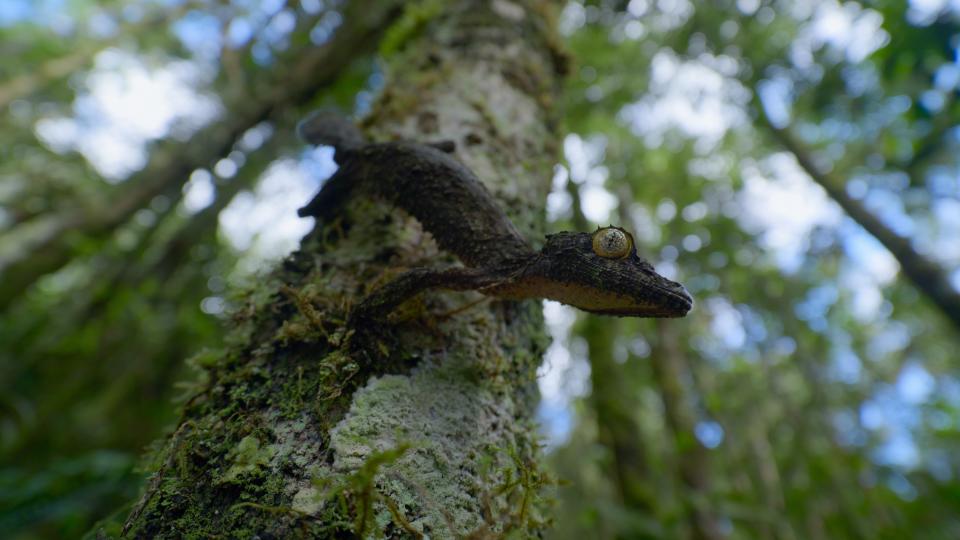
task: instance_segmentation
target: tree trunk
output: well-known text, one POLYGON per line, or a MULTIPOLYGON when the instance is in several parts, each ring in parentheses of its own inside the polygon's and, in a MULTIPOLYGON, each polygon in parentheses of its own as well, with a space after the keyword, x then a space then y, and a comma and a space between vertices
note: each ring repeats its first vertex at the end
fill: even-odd
MULTIPOLYGON (((155 473, 123 527, 131 537, 422 537, 485 537, 513 530, 528 538, 544 527, 539 489, 545 483, 531 414, 536 401, 535 371, 546 343, 539 303, 489 300, 476 304, 479 293, 429 293, 394 313, 374 344, 388 359, 372 364, 344 352, 342 321, 366 293, 407 268, 451 263, 413 218, 361 195, 348 202, 340 218, 308 234, 298 250, 258 286, 235 316, 236 329, 223 350, 194 360, 206 373, 204 385, 186 404, 177 429, 155 456, 155 473)), ((457 157, 476 172, 523 233, 538 242, 543 232, 542 207, 550 182, 556 139, 551 110, 560 66, 548 2, 473 1, 426 3, 404 16, 391 36, 388 83, 364 125, 372 139, 454 140, 457 157)), ((119 533, 116 523, 102 532, 119 533)))

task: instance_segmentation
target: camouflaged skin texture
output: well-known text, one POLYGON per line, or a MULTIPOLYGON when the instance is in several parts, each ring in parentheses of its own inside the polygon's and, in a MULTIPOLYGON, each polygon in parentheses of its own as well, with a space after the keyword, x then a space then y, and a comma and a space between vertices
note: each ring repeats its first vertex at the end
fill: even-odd
POLYGON ((650 263, 640 258, 631 239, 626 256, 611 258, 598 252, 597 233, 611 229, 630 234, 613 227, 590 233, 564 232, 548 236, 546 244, 538 253, 526 241, 476 176, 447 152, 452 148, 448 143, 427 145, 410 142, 367 143, 352 122, 335 112, 319 111, 300 124, 299 132, 308 143, 332 145, 340 167, 311 202, 299 212, 328 222, 347 198, 357 192, 381 198, 411 214, 432 234, 441 248, 454 254, 469 268, 415 269, 371 294, 360 307, 365 317, 390 310, 417 293, 428 288, 473 289, 507 299, 547 298, 596 314, 642 317, 684 317, 692 307, 692 299, 683 286, 658 274, 650 263))

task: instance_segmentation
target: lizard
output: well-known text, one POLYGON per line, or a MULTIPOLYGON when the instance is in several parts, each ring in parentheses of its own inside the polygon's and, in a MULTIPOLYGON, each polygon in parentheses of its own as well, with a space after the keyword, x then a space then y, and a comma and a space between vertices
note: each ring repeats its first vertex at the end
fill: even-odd
POLYGON ((657 273, 652 265, 638 255, 632 234, 614 225, 591 232, 563 232, 547 235, 543 247, 537 250, 524 238, 474 173, 451 155, 456 145, 451 141, 423 144, 406 141, 369 143, 354 124, 338 111, 321 109, 301 121, 297 129, 301 138, 310 144, 332 146, 338 168, 312 200, 297 212, 302 217, 312 216, 322 223, 329 222, 347 198, 356 191, 385 201, 415 217, 434 238, 439 247, 456 255, 464 267, 412 269, 370 293, 352 310, 348 325, 354 326, 384 318, 400 304, 426 289, 475 290, 489 296, 510 300, 542 298, 554 300, 594 314, 636 317, 684 317, 694 303, 684 286, 657 273))

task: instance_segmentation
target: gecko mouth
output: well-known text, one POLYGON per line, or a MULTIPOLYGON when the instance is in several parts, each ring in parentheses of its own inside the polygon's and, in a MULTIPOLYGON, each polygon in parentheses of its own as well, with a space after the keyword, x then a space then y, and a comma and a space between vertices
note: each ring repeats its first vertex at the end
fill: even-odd
POLYGON ((645 318, 678 318, 686 316, 693 306, 693 300, 691 296, 682 285, 676 283, 674 287, 653 287, 657 294, 646 297, 636 298, 633 305, 612 306, 591 310, 591 312, 604 315, 640 317, 645 318))
POLYGON ((681 318, 685 316, 686 312, 674 310, 656 310, 646 309, 640 310, 624 308, 620 309, 614 309, 595 311, 590 311, 590 313, 607 316, 643 318, 681 318))
POLYGON ((654 318, 678 318, 686 316, 693 306, 692 298, 683 286, 675 288, 666 288, 656 287, 653 295, 632 298, 620 297, 620 302, 611 301, 600 305, 591 305, 575 304, 579 308, 594 314, 627 317, 654 318))
POLYGON ((670 288, 658 288, 660 292, 664 293, 669 299, 670 307, 683 312, 679 316, 684 316, 693 308, 693 298, 682 284, 676 283, 670 288))

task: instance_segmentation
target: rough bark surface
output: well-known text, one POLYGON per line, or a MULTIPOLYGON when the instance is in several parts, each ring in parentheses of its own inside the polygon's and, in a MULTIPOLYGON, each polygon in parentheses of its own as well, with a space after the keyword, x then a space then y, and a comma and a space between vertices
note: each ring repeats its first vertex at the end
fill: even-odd
MULTIPOLYGON (((155 454, 155 474, 126 520, 127 536, 140 537, 463 537, 533 536, 544 527, 539 492, 544 483, 531 416, 536 399, 535 372, 546 343, 539 302, 483 301, 477 293, 431 293, 400 308, 374 339, 388 360, 372 364, 342 351, 343 324, 352 306, 376 286, 410 268, 452 262, 412 218, 368 198, 355 197, 333 223, 319 225, 296 252, 258 286, 235 318, 237 328, 225 349, 194 359, 206 377, 186 405, 178 428, 155 454)), ((458 2, 425 2, 396 24, 409 32, 391 37, 397 50, 388 59, 388 83, 364 124, 372 140, 455 140, 457 157, 473 170, 500 202, 521 232, 537 243, 543 239, 542 205, 549 186, 556 142, 551 119, 558 70, 548 3, 467 0, 458 2)), ((119 533, 119 522, 104 527, 107 535, 119 533)))

